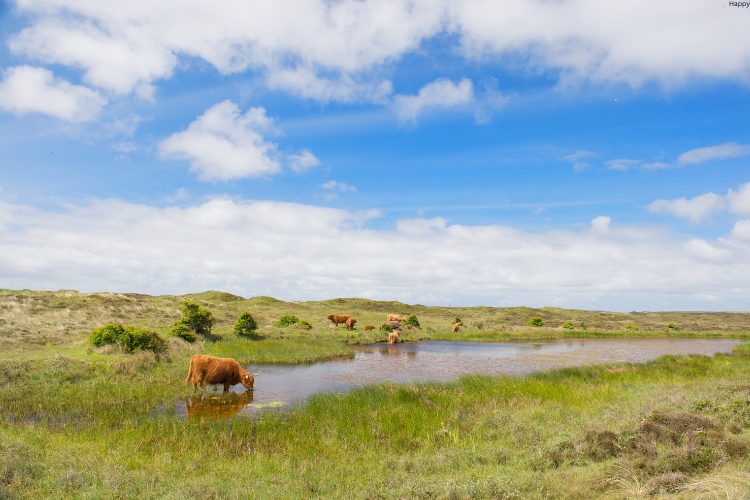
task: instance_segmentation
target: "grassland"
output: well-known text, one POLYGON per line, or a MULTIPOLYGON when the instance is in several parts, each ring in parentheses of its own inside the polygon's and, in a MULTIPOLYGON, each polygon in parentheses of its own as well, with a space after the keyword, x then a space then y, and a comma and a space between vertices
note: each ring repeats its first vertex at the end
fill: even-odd
POLYGON ((250 311, 259 324, 258 337, 264 339, 330 339, 351 343, 370 343, 387 339, 384 332, 364 332, 364 325, 378 326, 383 323, 387 314, 417 315, 422 328, 405 333, 406 340, 416 340, 425 338, 480 341, 599 336, 713 336, 750 338, 750 313, 681 312, 623 313, 545 308, 435 307, 362 299, 338 299, 304 302, 286 302, 268 297, 245 298, 222 292, 208 292, 178 296, 153 296, 137 294, 96 293, 85 294, 74 291, 45 292, 0 290, 0 352, 19 354, 30 351, 38 352, 43 346, 52 346, 57 353, 66 348, 81 349, 91 329, 110 322, 118 322, 151 328, 164 334, 180 316, 179 308, 185 298, 194 300, 212 312, 216 318, 215 335, 224 340, 232 339, 232 326, 242 312, 250 311), (349 333, 342 327, 334 330, 326 317, 330 313, 345 314, 358 318, 357 330, 349 333), (311 323, 312 330, 273 327, 279 317, 288 313, 311 323), (451 334, 450 327, 455 316, 461 317, 464 326, 458 334, 451 334), (540 328, 524 326, 533 317, 541 317, 546 325, 540 328), (576 326, 572 330, 560 328, 567 320, 576 326), (663 331, 671 323, 677 325, 679 330, 663 331), (625 329, 626 324, 636 326, 638 330, 625 329))
POLYGON ((551 336, 664 335, 662 327, 672 321, 684 329, 671 335, 746 336, 750 315, 738 313, 665 313, 627 314, 549 309, 434 308, 352 299, 290 304, 265 297, 246 299, 214 291, 190 296, 215 314, 218 341, 189 344, 171 337, 167 353, 158 360, 148 351, 131 356, 115 350, 90 350, 84 342, 90 329, 113 320, 164 331, 179 317, 179 304, 186 297, 6 291, 0 293, 0 498, 637 498, 747 498, 750 485, 750 343, 730 355, 666 357, 644 365, 623 364, 560 370, 520 378, 469 376, 450 383, 384 384, 359 389, 343 395, 319 395, 292 412, 266 413, 260 419, 240 418, 226 421, 188 420, 174 413, 176 404, 191 393, 183 383, 188 357, 197 351, 230 356, 249 362, 301 362, 352 354, 346 343, 379 341, 383 333, 329 329, 324 316, 333 312, 354 315, 364 324, 380 325, 386 313, 417 314, 423 328, 413 336, 486 340, 551 336), (259 340, 237 339, 229 333, 234 320, 247 309, 260 321, 259 340), (293 314, 314 324, 312 330, 272 327, 272 323, 282 314, 293 314), (587 330, 570 332, 557 327, 565 321, 586 322, 587 330), (467 327, 455 337, 446 330, 457 314, 467 327), (548 326, 537 330, 523 326, 531 316, 541 316, 548 326), (636 324, 640 331, 623 331, 624 324, 636 324))

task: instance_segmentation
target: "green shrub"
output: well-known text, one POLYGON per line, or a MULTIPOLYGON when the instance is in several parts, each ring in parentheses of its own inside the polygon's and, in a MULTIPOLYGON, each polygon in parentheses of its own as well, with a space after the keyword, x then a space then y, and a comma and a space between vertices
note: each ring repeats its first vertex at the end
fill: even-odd
POLYGON ((305 329, 312 329, 312 325, 308 322, 304 320, 298 320, 296 324, 297 327, 305 329))
POLYGON ((566 321, 562 326, 562 328, 567 329, 574 329, 574 326, 572 322, 570 321, 566 321))
POLYGON ((585 329, 587 328, 584 322, 581 322, 579 326, 580 328, 585 329))
POLYGON ((125 351, 129 353, 134 353, 143 350, 151 351, 158 354, 166 351, 166 343, 157 332, 149 329, 139 327, 127 326, 120 338, 120 343, 125 351))
POLYGON ((625 324, 623 328, 628 330, 635 331, 640 331, 640 329, 638 326, 631 324, 625 324))
POLYGON ((413 327, 420 328, 420 324, 418 320, 416 315, 413 314, 409 316, 408 317, 405 323, 405 324, 413 327))
POLYGON ((478 321, 471 324, 479 330, 482 330, 484 326, 484 323, 480 321, 478 321))
POLYGON ((391 326, 387 323, 384 323, 380 328, 385 331, 389 331, 391 330, 391 326))
POLYGON ((284 327, 291 326, 297 324, 300 320, 296 316, 290 315, 285 315, 280 317, 280 318, 275 324, 275 326, 280 327, 284 327))
POLYGON ((186 325, 179 321, 174 323, 168 334, 182 339, 188 342, 192 343, 196 341, 196 336, 186 325))
POLYGON ((529 320, 526 325, 529 326, 539 327, 543 327, 545 325, 544 324, 543 320, 539 317, 534 317, 529 320))
POLYGON ((181 322, 195 333, 203 335, 210 335, 212 329, 214 325, 215 320, 211 312, 206 309, 201 308, 199 304, 193 301, 185 300, 183 304, 181 311, 183 315, 181 322))
POLYGON ((678 331, 682 329, 679 327, 674 323, 669 323, 667 328, 670 329, 678 331))
POLYGON ((460 326, 464 326, 463 322, 461 321, 460 317, 456 316, 452 323, 453 324, 459 324, 460 326))
POLYGON ((120 323, 111 323, 93 330, 89 336, 89 343, 97 348, 107 344, 114 344, 119 342, 120 337, 124 334, 125 328, 120 323))
POLYGON ((249 312, 243 312, 234 325, 234 334, 238 336, 250 336, 254 334, 258 327, 257 323, 249 312))
POLYGON ((157 354, 166 350, 166 343, 155 331, 139 327, 129 326, 126 327, 117 323, 112 323, 99 328, 92 331, 89 337, 89 341, 93 346, 100 347, 106 344, 117 344, 121 346, 125 352, 132 353, 142 350, 148 350, 157 354))

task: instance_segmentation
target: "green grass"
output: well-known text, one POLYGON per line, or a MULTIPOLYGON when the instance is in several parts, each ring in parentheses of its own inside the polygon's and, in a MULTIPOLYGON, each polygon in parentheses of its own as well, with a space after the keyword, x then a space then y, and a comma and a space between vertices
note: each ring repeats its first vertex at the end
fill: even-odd
POLYGON ((405 338, 486 341, 579 337, 685 336, 746 338, 750 329, 749 313, 660 313, 628 314, 543 308, 441 308, 353 298, 291 304, 269 297, 244 298, 220 292, 158 297, 133 294, 82 294, 74 291, 44 292, 0 290, 0 498, 517 498, 689 498, 733 487, 737 498, 750 492, 750 344, 738 347, 733 355, 666 357, 644 365, 625 364, 567 369, 521 377, 468 376, 449 383, 383 384, 361 388, 342 395, 319 395, 292 411, 272 411, 253 418, 189 421, 175 414, 175 406, 192 392, 184 383, 189 357, 198 352, 235 358, 245 363, 297 363, 353 355, 347 344, 383 341, 384 332, 363 332, 364 325, 381 325, 387 313, 418 316, 422 329, 405 332, 405 338), (217 321, 212 339, 192 344, 170 338, 167 352, 158 359, 148 351, 131 356, 114 349, 90 349, 85 340, 92 328, 114 321, 164 332, 180 317, 179 305, 187 297, 212 311, 217 321), (250 311, 260 326, 253 340, 235 337, 230 330, 243 311, 250 311), (356 316, 358 330, 331 329, 325 317, 332 312, 356 316), (314 325, 312 329, 272 327, 281 315, 293 315, 314 325), (449 333, 453 317, 460 316, 465 325, 459 334, 449 333), (523 326, 531 317, 542 317, 545 328, 523 326), (588 328, 560 329, 565 320, 588 328), (626 323, 638 326, 638 331, 624 331, 626 323), (662 330, 672 322, 682 330, 662 330))
POLYGON ((2 361, 3 383, 0 387, 0 495, 28 498, 246 498, 454 498, 624 498, 638 483, 664 498, 686 498, 668 488, 694 488, 730 476, 750 493, 750 483, 742 473, 750 464, 750 348, 745 345, 731 355, 674 357, 667 356, 645 365, 625 364, 565 369, 523 377, 468 376, 451 383, 384 384, 357 389, 345 394, 318 395, 293 412, 267 413, 261 419, 239 418, 229 421, 187 421, 172 413, 175 403, 190 392, 182 383, 188 350, 157 364, 145 353, 130 365, 54 357, 45 361, 2 361), (674 442, 657 436, 675 431, 674 442))
POLYGON ((303 338, 260 340, 256 341, 235 338, 213 343, 207 343, 204 350, 206 354, 222 357, 231 357, 243 363, 309 363, 343 357, 352 357, 354 353, 351 348, 336 339, 311 339, 303 338))

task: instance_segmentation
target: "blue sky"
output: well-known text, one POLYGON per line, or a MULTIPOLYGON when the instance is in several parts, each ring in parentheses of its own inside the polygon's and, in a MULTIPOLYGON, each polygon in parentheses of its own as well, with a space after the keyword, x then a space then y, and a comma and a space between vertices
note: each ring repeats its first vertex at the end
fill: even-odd
POLYGON ((120 7, 68 0, 23 0, 0 8, 0 149, 0 273, 3 287, 182 293, 212 288, 248 295, 269 294, 289 301, 355 295, 428 304, 521 305, 615 309, 748 309, 750 305, 750 158, 750 9, 730 7, 727 2, 559 2, 301 1, 269 5, 240 2, 133 2, 120 7))

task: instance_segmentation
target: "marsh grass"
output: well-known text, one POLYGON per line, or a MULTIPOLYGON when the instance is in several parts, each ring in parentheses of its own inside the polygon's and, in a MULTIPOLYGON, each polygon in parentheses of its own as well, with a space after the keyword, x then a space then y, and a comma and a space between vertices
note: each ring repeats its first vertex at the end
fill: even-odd
POLYGON ((345 394, 318 395, 291 411, 269 411, 256 418, 237 418, 225 421, 187 420, 173 413, 174 404, 191 392, 183 383, 186 357, 175 357, 133 372, 119 372, 111 362, 52 358, 42 362, 4 361, 3 369, 15 378, 0 387, 0 451, 5 459, 0 480, 5 495, 22 497, 223 498, 260 497, 295 498, 618 498, 656 493, 665 498, 686 492, 701 496, 711 483, 747 467, 750 435, 750 355, 663 357, 651 363, 572 368, 520 377, 467 376, 448 383, 383 384, 359 388, 345 394), (686 450, 700 450, 703 445, 721 450, 720 454, 694 467, 684 460, 686 450), (652 452, 650 463, 637 461, 652 452))

